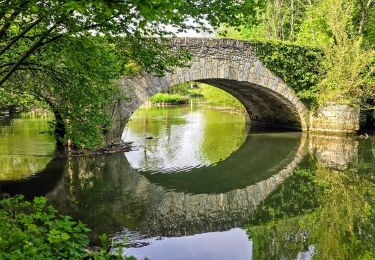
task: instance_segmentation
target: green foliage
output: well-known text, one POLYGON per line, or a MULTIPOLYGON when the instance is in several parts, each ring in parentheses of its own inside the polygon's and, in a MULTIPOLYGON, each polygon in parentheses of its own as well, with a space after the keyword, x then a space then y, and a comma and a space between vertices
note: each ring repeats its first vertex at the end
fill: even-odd
POLYGON ((327 188, 325 183, 321 183, 317 181, 313 170, 302 169, 298 169, 293 172, 293 174, 268 197, 258 207, 250 222, 253 225, 258 225, 260 224, 278 220, 291 218, 296 216, 300 216, 310 212, 317 208, 320 204, 325 191, 327 188))
POLYGON ((323 68, 327 73, 322 81, 318 85, 320 93, 319 98, 320 105, 327 103, 332 102, 354 106, 358 106, 360 103, 368 98, 374 98, 375 94, 374 85, 369 85, 367 80, 374 73, 375 69, 373 62, 374 52, 363 48, 363 40, 362 36, 357 36, 354 31, 354 26, 352 22, 354 11, 354 5, 353 1, 335 0, 328 0, 323 3, 321 7, 325 9, 324 19, 336 43, 325 46, 325 56, 323 64, 323 68))
POLYGON ((5 259, 21 259, 38 257, 46 259, 57 258, 79 258, 86 255, 85 248, 89 245, 89 240, 86 234, 90 229, 80 222, 74 221, 70 217, 58 215, 55 209, 46 205, 46 199, 42 197, 36 197, 32 202, 24 201, 22 195, 14 198, 8 198, 0 201, 0 258, 5 259))
POLYGON ((333 42, 334 40, 331 33, 328 28, 328 26, 324 19, 324 15, 325 11, 319 4, 309 5, 306 9, 305 17, 300 26, 300 29, 297 33, 296 38, 296 43, 309 46, 322 47, 333 42))
POLYGON ((179 31, 185 31, 189 29, 201 30, 210 28, 203 20, 207 21, 214 29, 223 22, 233 25, 238 25, 240 14, 244 9, 244 2, 224 0, 205 0, 198 2, 194 1, 174 0, 155 1, 155 2, 137 0, 125 1, 77 1, 73 0, 65 2, 55 0, 46 2, 34 0, 30 1, 10 0, 0 1, 0 87, 17 72, 28 68, 23 65, 30 65, 29 58, 38 57, 41 51, 47 46, 66 37, 73 36, 85 37, 100 34, 110 36, 121 35, 127 38, 131 38, 136 42, 141 43, 143 37, 174 35, 167 25, 171 25, 179 31), (193 17, 196 23, 186 22, 193 17))
POLYGON ((101 237, 102 246, 98 250, 92 251, 88 250, 89 240, 87 233, 91 231, 86 225, 79 221, 75 221, 71 217, 57 214, 57 211, 51 206, 46 206, 46 197, 35 197, 33 201, 24 200, 23 196, 17 196, 0 200, 0 259, 33 259, 37 258, 46 259, 78 259, 82 258, 89 259, 123 259, 134 260, 137 258, 131 257, 122 257, 122 250, 121 246, 116 257, 110 251, 110 243, 106 234, 101 237))
MULTIPOLYGON (((373 1, 372 5, 369 6, 367 13, 367 17, 364 25, 363 34, 364 40, 366 45, 370 46, 373 49, 375 49, 375 2, 373 1)), ((357 11, 358 15, 357 16, 360 20, 361 14, 361 13, 357 11)), ((361 0, 363 1, 365 0, 361 0)))
POLYGON ((128 77, 134 77, 136 75, 141 73, 142 71, 142 70, 141 66, 134 62, 130 62, 126 64, 124 68, 124 74, 128 77))
POLYGON ((253 1, 253 8, 254 12, 252 13, 245 14, 243 18, 243 24, 239 27, 241 36, 246 39, 269 40, 273 40, 294 41, 296 37, 296 34, 300 29, 301 24, 305 17, 306 10, 311 5, 318 1, 314 0, 308 1, 284 0, 259 0, 257 1, 253 1))
POLYGON ((274 41, 259 41, 251 40, 250 43, 259 59, 264 63, 266 67, 273 71, 277 75, 283 79, 296 93, 299 98, 307 105, 311 107, 316 103, 317 90, 316 85, 321 79, 322 75, 321 64, 323 57, 323 51, 319 49, 305 46, 301 46, 289 43, 274 41))
POLYGON ((161 76, 173 66, 184 66, 188 53, 174 51, 167 47, 166 37, 175 34, 169 29, 171 25, 180 32, 192 29, 199 31, 218 27, 223 22, 233 25, 238 24, 240 14, 243 9, 243 3, 235 1, 210 0, 196 1, 171 0, 154 2, 134 0, 130 1, 30 1, 6 0, 0 2, 0 88, 9 93, 25 93, 41 100, 46 100, 58 119, 58 129, 64 128, 65 134, 62 141, 71 143, 78 148, 95 148, 103 144, 103 135, 111 117, 108 110, 115 98, 120 98, 113 83, 121 76, 125 74, 132 76, 140 72, 146 72, 161 76), (193 17, 196 23, 186 22, 193 17), (160 35, 161 39, 153 38, 160 35), (207 21, 209 25, 202 21, 207 21))
MULTIPOLYGON (((322 64, 324 53, 322 49, 313 47, 309 44, 301 45, 289 41, 267 40, 268 38, 262 36, 265 31, 265 27, 261 23, 251 26, 251 30, 245 27, 241 27, 239 32, 231 28, 227 29, 226 36, 232 38, 246 40, 250 43, 257 56, 265 65, 269 69, 281 78, 294 90, 299 98, 309 107, 315 107, 317 103, 318 88, 316 86, 320 81, 325 72, 322 68, 322 64)), ((279 39, 276 37, 271 37, 271 39, 279 39)))
POLYGON ((184 104, 188 103, 189 100, 188 97, 185 97, 180 95, 174 94, 158 93, 150 98, 149 100, 153 103, 159 103, 178 104, 184 104))
POLYGON ((192 93, 193 89, 191 87, 192 84, 194 84, 194 82, 188 82, 184 83, 178 84, 168 89, 166 92, 170 94, 175 94, 184 96, 188 96, 192 93))
POLYGON ((65 144, 69 140, 77 147, 94 148, 102 144, 102 135, 103 129, 109 122, 109 109, 117 89, 113 81, 123 74, 123 68, 120 56, 115 46, 102 37, 73 37, 65 38, 60 42, 50 46, 38 57, 39 68, 31 73, 29 79, 25 82, 23 73, 19 79, 15 77, 5 85, 6 89, 17 87, 47 102, 56 116, 61 116, 65 126, 65 135, 60 137, 65 144))
POLYGON ((110 109, 114 100, 123 97, 118 94, 116 80, 125 74, 136 74, 144 71, 160 76, 172 66, 180 66, 190 56, 184 52, 176 52, 167 55, 168 49, 160 43, 154 39, 144 39, 142 47, 138 46, 132 39, 117 37, 66 37, 60 41, 46 47, 39 57, 30 57, 30 62, 37 64, 35 68, 31 68, 29 73, 24 72, 18 73, 4 84, 3 92, 8 94, 15 90, 47 102, 56 117, 60 116, 66 132, 60 138, 63 144, 69 141, 76 147, 94 149, 104 143, 103 133, 111 120, 110 109))
POLYGON ((362 106, 367 107, 373 103, 375 95, 373 80, 374 67, 371 61, 372 52, 367 49, 374 49, 375 22, 374 24, 375 2, 371 0, 312 0, 306 1, 284 0, 260 0, 253 3, 253 13, 245 14, 243 18, 243 24, 235 29, 229 28, 229 37, 252 41, 277 40, 282 40, 287 47, 283 47, 281 58, 278 50, 261 47, 255 47, 258 51, 258 55, 268 67, 285 80, 290 86, 296 90, 297 94, 305 103, 315 107, 315 103, 321 104, 333 101, 353 105, 358 105, 358 101, 362 102, 362 106), (285 49, 292 46, 287 42, 291 42, 312 47, 309 51, 307 47, 296 48, 291 52, 285 49), (313 48, 320 48, 324 51, 325 59, 322 51, 313 48))
POLYGON ((0 111, 5 110, 11 110, 17 108, 21 110, 27 110, 33 107, 34 106, 41 106, 44 104, 43 103, 35 99, 36 98, 31 95, 26 93, 13 93, 4 89, 0 89, 0 111))
POLYGON ((332 102, 354 106, 359 106, 361 102, 375 98, 375 93, 374 89, 375 85, 370 78, 374 71, 374 67, 371 63, 372 53, 361 48, 362 40, 360 37, 342 45, 332 45, 325 49, 325 58, 322 64, 327 73, 323 79, 318 85, 320 93, 319 98, 319 102, 321 105, 332 102))

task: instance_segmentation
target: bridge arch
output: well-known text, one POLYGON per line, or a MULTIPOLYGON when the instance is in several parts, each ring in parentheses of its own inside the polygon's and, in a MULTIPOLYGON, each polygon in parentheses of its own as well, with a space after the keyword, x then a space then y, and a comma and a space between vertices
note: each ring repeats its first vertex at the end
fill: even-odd
POLYGON ((127 120, 133 112, 152 96, 177 84, 191 81, 209 84, 227 91, 238 99, 247 110, 251 127, 260 127, 308 131, 309 113, 305 106, 298 98, 292 89, 280 78, 268 69, 264 65, 256 56, 248 42, 244 41, 228 39, 196 38, 174 38, 170 43, 172 49, 182 48, 188 50, 193 57, 188 68, 176 68, 173 73, 169 73, 163 77, 158 77, 148 74, 139 74, 132 78, 124 77, 119 81, 121 93, 128 98, 119 101, 117 106, 113 112, 112 125, 112 139, 120 134, 127 120))

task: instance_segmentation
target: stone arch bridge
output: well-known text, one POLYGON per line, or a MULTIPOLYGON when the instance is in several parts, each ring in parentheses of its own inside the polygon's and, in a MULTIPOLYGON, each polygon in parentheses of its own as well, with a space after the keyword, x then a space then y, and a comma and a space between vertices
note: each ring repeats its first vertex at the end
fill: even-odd
MULTIPOLYGON (((188 50, 193 57, 188 68, 176 68, 174 72, 162 77, 158 77, 148 74, 140 74, 131 78, 125 77, 120 80, 120 90, 127 99, 119 100, 112 111, 112 126, 107 136, 107 141, 119 140, 127 120, 135 110, 143 104, 150 97, 177 84, 192 81, 210 84, 226 91, 238 99, 244 106, 248 113, 248 117, 251 127, 300 130, 305 131, 309 129, 310 120, 309 112, 305 106, 298 98, 292 89, 280 78, 267 68, 256 56, 250 44, 245 41, 226 39, 200 38, 175 38, 170 41, 172 49, 182 48, 188 50)), ((319 120, 320 125, 327 125, 325 121, 319 120)), ((334 113, 333 118, 338 121, 334 113)))

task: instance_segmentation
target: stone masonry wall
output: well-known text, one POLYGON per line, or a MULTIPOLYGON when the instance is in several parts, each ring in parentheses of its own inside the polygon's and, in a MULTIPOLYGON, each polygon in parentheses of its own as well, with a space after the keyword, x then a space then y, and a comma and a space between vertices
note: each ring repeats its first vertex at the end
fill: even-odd
POLYGON ((308 131, 308 130, 337 133, 354 133, 358 128, 358 111, 342 105, 328 105, 315 116, 309 116, 309 112, 290 87, 280 78, 268 69, 264 65, 255 55, 250 44, 245 41, 226 39, 188 38, 178 38, 170 40, 171 49, 184 49, 189 51, 193 57, 188 68, 177 68, 172 72, 163 77, 158 77, 148 74, 140 74, 133 77, 123 77, 119 82, 121 94, 126 97, 119 99, 112 110, 112 127, 107 135, 107 142, 118 141, 121 137, 122 131, 127 121, 134 111, 152 96, 177 84, 192 81, 206 83, 222 89, 236 97, 246 108, 251 126, 279 129, 290 129, 308 131))
POLYGON ((278 76, 268 69, 264 65, 255 55, 250 44, 244 41, 228 39, 186 38, 177 38, 170 41, 171 49, 181 48, 189 51, 193 57, 188 68, 176 68, 174 72, 160 78, 149 74, 139 74, 132 78, 124 77, 119 82, 122 95, 127 97, 120 100, 113 111, 112 118, 112 131, 108 135, 112 139, 119 135, 124 124, 134 111, 152 96, 177 84, 192 81, 207 83, 222 89, 236 97, 246 107, 251 125, 269 128, 278 128, 304 130, 308 130, 309 113, 305 106, 298 98, 292 89, 287 86, 278 76))
POLYGON ((336 133, 351 134, 355 133, 359 128, 359 109, 351 107, 347 105, 333 104, 328 104, 319 110, 316 115, 312 115, 310 119, 310 130, 313 132, 336 133))

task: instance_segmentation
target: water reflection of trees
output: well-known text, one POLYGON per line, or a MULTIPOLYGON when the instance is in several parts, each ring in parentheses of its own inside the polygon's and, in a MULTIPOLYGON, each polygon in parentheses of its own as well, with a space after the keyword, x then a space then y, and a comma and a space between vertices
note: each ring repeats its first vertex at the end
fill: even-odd
MULTIPOLYGON (((335 154, 342 154, 344 158, 337 158, 340 168, 330 160, 328 164, 323 165, 326 160, 321 161, 319 154, 303 169, 298 170, 258 207, 254 216, 247 228, 249 236, 253 241, 253 253, 254 259, 295 259, 305 254, 309 254, 318 259, 375 259, 375 245, 373 241, 375 234, 375 178, 374 174, 375 164, 374 156, 369 156, 369 151, 375 141, 366 141, 359 145, 360 149, 352 152, 359 153, 359 161, 356 156, 348 156, 348 152, 339 152, 335 154), (354 158, 354 164, 351 160, 352 167, 341 171, 336 169, 341 168, 346 158, 354 158)), ((347 147, 348 142, 342 142, 342 139, 335 139, 333 146, 339 149, 347 147), (344 145, 341 148, 338 142, 344 145)), ((327 148, 327 139, 324 140, 325 146, 327 148)), ((358 143, 354 147, 358 147, 358 143)))
POLYGON ((0 180, 13 180, 25 178, 45 168, 47 164, 51 161, 55 150, 55 141, 54 137, 45 132, 49 131, 48 119, 52 119, 52 114, 44 110, 37 110, 27 113, 23 113, 16 118, 6 121, 0 121, 0 180))
POLYGON ((141 145, 138 156, 132 156, 128 157, 134 167, 143 170, 157 170, 166 172, 182 170, 188 168, 214 164, 226 158, 240 147, 246 139, 246 123, 245 115, 241 114, 234 114, 227 111, 220 111, 197 107, 181 106, 183 107, 175 107, 161 108, 155 107, 139 109, 135 112, 125 129, 124 135, 126 141, 134 141, 136 145, 141 145), (151 140, 144 139, 150 136, 154 138, 151 140))
POLYGON ((145 211, 148 207, 147 202, 156 198, 149 198, 149 194, 153 194, 153 188, 151 184, 143 181, 143 178, 129 167, 123 154, 115 154, 110 156, 99 156, 84 158, 69 158, 65 167, 65 176, 52 192, 46 195, 50 202, 62 213, 68 214, 82 220, 96 231, 92 234, 93 238, 97 239, 100 234, 105 233, 110 234, 119 231, 119 227, 136 228, 142 220, 145 211))
POLYGON ((180 106, 178 107, 168 107, 166 108, 160 107, 138 108, 132 116, 124 131, 124 132, 131 131, 142 135, 147 134, 151 136, 158 136, 161 134, 161 130, 165 128, 167 124, 168 125, 178 125, 185 124, 186 120, 178 116, 182 114, 190 108, 186 106, 180 106))
POLYGON ((205 127, 204 131, 203 142, 201 142, 201 148, 203 156, 212 164, 225 159, 231 154, 239 148, 245 141, 247 136, 246 121, 245 114, 235 114, 227 113, 219 119, 217 116, 217 111, 206 110, 204 114, 205 127))

